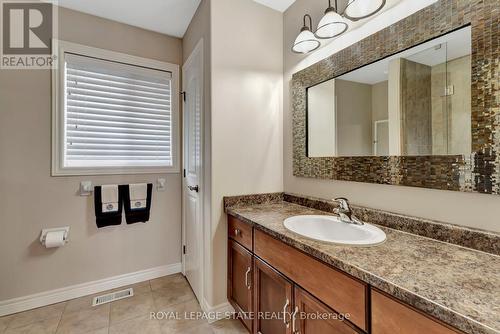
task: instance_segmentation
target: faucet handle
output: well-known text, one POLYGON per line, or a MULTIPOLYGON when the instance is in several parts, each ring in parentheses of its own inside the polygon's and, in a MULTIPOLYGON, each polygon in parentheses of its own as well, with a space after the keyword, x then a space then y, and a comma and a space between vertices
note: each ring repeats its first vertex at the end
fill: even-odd
POLYGON ((334 199, 334 201, 338 203, 340 208, 343 210, 349 210, 350 208, 349 204, 349 200, 346 198, 342 197, 339 197, 334 199))

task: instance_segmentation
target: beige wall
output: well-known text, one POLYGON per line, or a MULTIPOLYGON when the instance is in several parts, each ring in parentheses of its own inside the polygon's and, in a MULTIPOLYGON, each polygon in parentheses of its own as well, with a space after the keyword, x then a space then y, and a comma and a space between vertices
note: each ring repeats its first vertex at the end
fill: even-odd
POLYGON ((212 305, 217 305, 226 301, 226 266, 227 230, 226 219, 222 209, 222 197, 228 195, 257 193, 279 191, 283 190, 282 175, 282 121, 283 29, 282 14, 250 0, 212 0, 211 14, 212 58, 212 196, 213 290, 207 301, 212 305))
POLYGON ((204 105, 205 189, 211 189, 211 193, 205 193, 204 227, 211 226, 211 230, 205 231, 205 268, 203 304, 211 308, 226 302, 226 251, 227 243, 226 220, 222 210, 222 197, 227 195, 276 191, 282 191, 282 58, 282 14, 249 0, 202 0, 200 5, 183 39, 184 62, 202 37, 204 48, 205 101, 204 105))
MULTIPOLYGON (((302 56, 292 54, 289 50, 300 28, 302 15, 308 12, 312 14, 314 21, 317 22, 325 3, 303 0, 297 0, 284 14, 284 98, 283 121, 284 141, 284 167, 283 171, 285 191, 298 193, 326 198, 332 198, 342 195, 351 199, 353 203, 375 208, 463 225, 491 230, 500 231, 500 225, 497 220, 500 215, 500 196, 434 190, 409 187, 383 185, 313 179, 294 177, 292 169, 292 116, 290 87, 291 75, 298 70, 303 68, 303 64, 317 62, 318 56, 313 54, 306 59, 302 56)), ((336 45, 348 45, 371 33, 375 32, 374 26, 381 28, 387 23, 394 22, 410 13, 409 7, 419 3, 408 1, 395 10, 374 20, 366 30, 360 29, 352 31, 336 41, 336 45)))
MULTIPOLYGON (((0 300, 3 300, 136 271, 180 262, 181 211, 180 174, 83 177, 50 177, 51 141, 51 79, 49 71, 41 70, 0 71, 0 269, 0 300), (155 182, 158 176, 167 177, 167 188, 165 192, 153 192, 151 220, 146 224, 125 225, 97 230, 95 223, 93 197, 79 197, 77 191, 81 180, 91 180, 94 184, 113 183, 155 182), (61 248, 49 250, 42 248, 38 240, 42 228, 65 226, 71 227, 69 244, 61 248)), ((73 11, 60 9, 60 38, 73 42, 178 64, 182 62, 181 40, 73 11)))
MULTIPOLYGON (((207 54, 204 58, 206 64, 205 69, 210 70, 210 61, 210 34, 211 30, 210 23, 210 0, 202 0, 193 17, 182 40, 183 56, 183 63, 186 61, 200 40, 200 39, 204 39, 204 48, 207 54)), ((211 79, 209 75, 207 79, 211 79)))
POLYGON ((335 80, 329 80, 308 89, 307 94, 307 99, 308 103, 307 110, 307 119, 308 129, 307 133, 308 157, 323 157, 336 155, 336 131, 335 108, 335 80))
POLYGON ((388 120, 388 81, 383 81, 372 85, 372 120, 373 122, 381 120, 388 120))
POLYGON ((372 124, 371 120, 372 108, 372 93, 371 85, 351 81, 335 79, 335 84, 336 104, 337 156, 368 156, 372 155, 372 124))

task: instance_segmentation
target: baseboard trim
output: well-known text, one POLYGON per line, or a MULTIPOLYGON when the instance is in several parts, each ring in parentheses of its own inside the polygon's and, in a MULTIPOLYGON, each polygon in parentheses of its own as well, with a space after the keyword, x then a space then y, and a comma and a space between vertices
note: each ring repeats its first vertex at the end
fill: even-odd
POLYGON ((11 314, 57 303, 84 296, 137 283, 156 278, 181 272, 181 263, 176 263, 168 265, 156 267, 127 274, 120 275, 85 283, 75 285, 53 290, 8 300, 0 301, 0 316, 11 314))
POLYGON ((222 303, 218 305, 214 306, 209 305, 205 299, 203 299, 202 303, 200 303, 202 309, 205 313, 209 314, 208 318, 208 322, 211 323, 227 318, 228 315, 234 313, 235 311, 231 304, 228 302, 222 303))

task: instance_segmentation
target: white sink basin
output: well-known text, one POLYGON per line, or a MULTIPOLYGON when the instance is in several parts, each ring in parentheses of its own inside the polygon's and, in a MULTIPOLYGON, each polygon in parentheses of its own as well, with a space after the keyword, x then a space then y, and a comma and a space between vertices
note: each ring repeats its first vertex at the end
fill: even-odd
POLYGON ((307 215, 290 217, 284 221, 284 225, 288 230, 309 238, 321 241, 340 244, 363 246, 376 245, 384 242, 386 238, 386 234, 382 230, 375 226, 370 224, 359 225, 351 224, 343 222, 336 216, 307 215))

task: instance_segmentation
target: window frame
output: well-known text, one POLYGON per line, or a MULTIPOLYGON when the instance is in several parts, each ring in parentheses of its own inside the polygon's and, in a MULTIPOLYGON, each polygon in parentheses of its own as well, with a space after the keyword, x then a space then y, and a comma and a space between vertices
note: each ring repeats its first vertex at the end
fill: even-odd
POLYGON ((52 164, 51 172, 53 176, 107 175, 148 174, 171 173, 180 173, 180 141, 179 82, 179 65, 131 55, 69 42, 58 39, 53 45, 57 45, 57 67, 52 70, 52 164), (65 53, 69 53, 111 61, 158 70, 171 72, 172 120, 172 166, 164 167, 153 166, 91 167, 64 167, 65 133, 65 117, 66 113, 65 106, 65 53))

